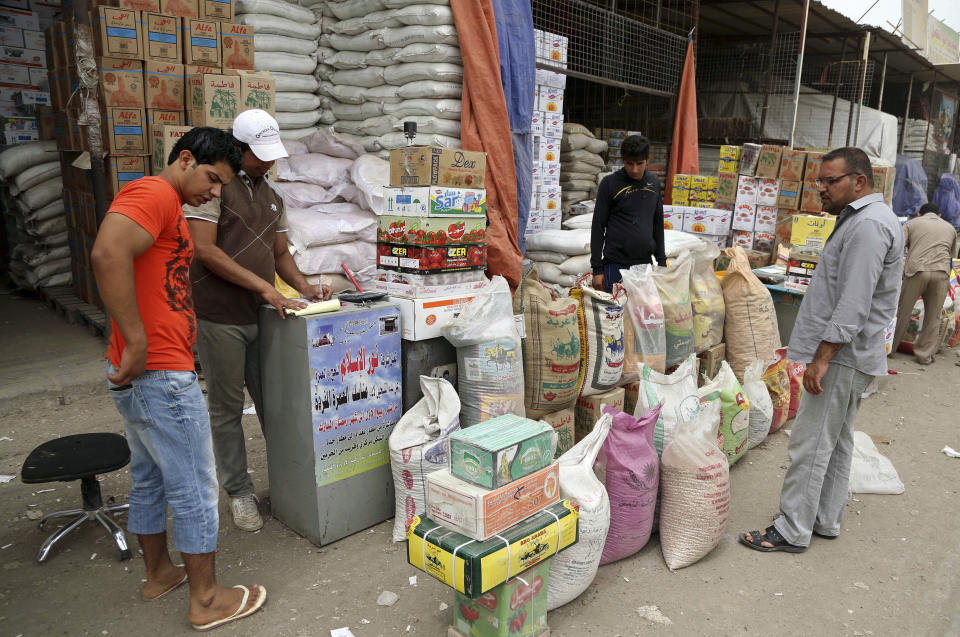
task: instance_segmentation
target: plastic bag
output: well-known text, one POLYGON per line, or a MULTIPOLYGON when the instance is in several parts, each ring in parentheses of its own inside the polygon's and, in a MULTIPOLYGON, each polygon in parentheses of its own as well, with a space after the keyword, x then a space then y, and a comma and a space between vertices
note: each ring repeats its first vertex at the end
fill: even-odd
POLYGON ((617 386, 623 374, 624 358, 624 308, 611 294, 595 290, 584 283, 578 288, 571 290, 570 295, 579 301, 578 307, 582 365, 579 395, 586 396, 604 393, 617 386))
POLYGON ((426 476, 447 466, 448 438, 451 433, 460 429, 460 400, 454 387, 445 379, 421 375, 419 381, 423 397, 413 407, 406 411, 394 427, 388 439, 395 493, 395 518, 393 530, 393 542, 405 540, 407 522, 425 508, 426 476))
MULTIPOLYGON (((803 377, 805 370, 805 364, 790 361, 786 361, 787 374, 789 379, 790 395, 790 405, 788 413, 788 419, 794 418, 799 407, 801 396, 803 392, 803 377)), ((777 349, 777 355, 782 356, 785 360, 787 353, 786 348, 777 349)))
POLYGON ((604 414, 596 423, 592 431, 558 459, 561 498, 575 501, 579 506, 578 542, 551 558, 548 582, 547 605, 549 611, 572 601, 588 588, 596 576, 610 524, 610 504, 606 489, 596 476, 593 469, 596 458, 603 446, 612 424, 612 417, 604 414))
POLYGON ((717 402, 721 404, 721 421, 718 433, 717 444, 724 452, 731 467, 746 453, 749 433, 749 424, 750 406, 741 385, 727 362, 723 361, 715 377, 704 384, 699 390, 701 409, 705 403, 717 402))
POLYGON ((720 252, 716 245, 705 243, 692 251, 693 262, 690 279, 690 293, 693 315, 695 352, 699 354, 722 342, 725 313, 725 307, 722 288, 712 266, 714 260, 719 256, 720 252))
POLYGON ((714 401, 704 406, 697 418, 684 422, 678 427, 676 435, 663 451, 661 466, 660 545, 668 569, 675 570, 691 565, 704 557, 718 545, 725 531, 730 502, 729 466, 723 453, 715 444, 720 418, 720 401, 714 401))
POLYGON ((673 374, 667 375, 661 374, 641 362, 638 367, 640 372, 638 398, 633 416, 639 417, 659 404, 663 404, 655 427, 654 444, 659 455, 672 439, 675 431, 680 424, 693 420, 700 411, 700 398, 698 392, 696 374, 696 358, 692 354, 673 374))
POLYGON ((634 381, 639 377, 637 364, 643 363, 654 371, 663 374, 666 368, 666 338, 663 308, 658 290, 653 280, 652 266, 647 265, 628 270, 621 270, 622 284, 627 296, 626 307, 627 311, 624 323, 625 343, 625 363, 623 377, 625 381, 634 381))
POLYGON ((496 276, 468 303, 464 305, 459 315, 443 328, 443 333, 449 342, 457 348, 458 366, 458 388, 461 399, 461 426, 466 427, 505 414, 524 416, 524 379, 521 344, 514 322, 512 300, 509 286, 503 277, 496 276))
POLYGON ((693 314, 690 296, 690 274, 692 266, 692 258, 688 251, 668 267, 656 267, 653 271, 653 279, 658 291, 663 308, 666 345, 666 358, 665 365, 668 369, 680 363, 694 352, 693 323, 693 314))
POLYGON ((763 442, 770 431, 774 413, 774 408, 772 400, 763 379, 764 367, 763 362, 758 360, 750 364, 744 374, 743 390, 749 403, 749 431, 747 448, 751 449, 763 442))
POLYGON ((382 185, 388 183, 389 177, 389 162, 370 155, 365 154, 356 160, 350 170, 351 178, 358 188, 363 204, 367 209, 377 213, 382 212, 384 198, 382 185))
POLYGON ((721 283, 726 310, 724 332, 727 359, 738 378, 742 378, 745 368, 754 360, 762 360, 766 365, 775 360, 775 351, 779 340, 775 310, 770 292, 753 273, 744 250, 737 245, 724 251, 731 261, 721 283))
POLYGON ((600 561, 601 565, 631 556, 644 547, 649 540, 652 532, 659 484, 659 461, 653 442, 654 428, 662 406, 658 406, 638 418, 604 405, 602 413, 612 417, 611 428, 594 467, 599 480, 605 485, 610 503, 610 525, 600 561))
POLYGON ((787 362, 782 353, 786 350, 777 350, 777 360, 764 371, 763 380, 770 397, 773 408, 769 434, 779 430, 788 419, 790 404, 790 383, 787 368, 787 362))
POLYGON ((891 494, 901 494, 905 492, 905 487, 891 461, 880 453, 868 434, 861 431, 854 431, 854 443, 848 489, 852 493, 891 494))

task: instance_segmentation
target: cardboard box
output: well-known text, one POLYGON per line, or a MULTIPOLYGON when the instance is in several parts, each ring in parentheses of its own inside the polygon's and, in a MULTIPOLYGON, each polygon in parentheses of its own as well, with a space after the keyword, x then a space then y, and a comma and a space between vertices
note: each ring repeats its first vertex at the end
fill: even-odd
POLYGON ((156 175, 167 166, 168 158, 174 147, 181 137, 187 132, 193 128, 192 126, 178 126, 164 125, 160 130, 160 134, 159 139, 154 139, 154 147, 152 165, 156 175))
POLYGON ((459 297, 474 295, 485 287, 487 279, 469 282, 438 285, 386 280, 380 280, 384 275, 397 274, 403 274, 384 270, 378 270, 378 278, 374 284, 374 288, 378 291, 384 292, 391 296, 412 299, 427 299, 448 296, 455 296, 459 297))
POLYGON ((802 181, 803 175, 807 152, 788 148, 784 148, 781 159, 779 179, 783 180, 794 181, 802 181))
MULTIPOLYGON (((5 63, 0 65, 0 84, 30 86, 30 80, 29 67, 18 64, 5 63)), ((16 86, 16 90, 20 90, 20 86, 16 86)))
POLYGON ((727 234, 730 230, 732 215, 729 211, 704 208, 700 207, 687 207, 684 211, 684 221, 683 232, 716 236, 727 234))
POLYGON ((451 434, 449 440, 448 466, 455 477, 489 490, 502 487, 550 466, 555 452, 554 429, 546 423, 509 414, 497 417, 451 434))
POLYGON ((486 166, 486 154, 482 152, 470 151, 433 146, 415 146, 390 150, 390 186, 398 187, 411 186, 441 186, 459 188, 483 188, 486 166))
POLYGON ((144 58, 148 60, 178 64, 182 64, 183 56, 183 30, 181 18, 157 13, 143 13, 144 42, 144 58))
POLYGON ((140 11, 129 9, 98 6, 97 29, 99 36, 96 41, 95 51, 97 56, 119 58, 142 59, 144 54, 140 11))
POLYGON ((454 217, 469 216, 486 217, 486 191, 482 189, 474 189, 441 187, 395 188, 384 188, 384 214, 407 216, 425 216, 454 217))
POLYGON ((758 163, 756 173, 757 177, 772 179, 778 178, 783 148, 782 146, 768 145, 763 145, 759 155, 758 163))
POLYGON ((725 343, 720 343, 712 347, 697 355, 699 362, 699 368, 702 374, 698 374, 699 384, 701 387, 704 383, 704 376, 713 379, 719 371, 722 363, 725 359, 725 343))
POLYGON ((148 60, 144 64, 145 100, 147 108, 168 111, 183 111, 185 107, 185 88, 184 65, 176 63, 148 60))
POLYGON ((21 9, 4 7, 0 6, 0 26, 17 28, 36 31, 41 29, 37 13, 21 9))
POLYGON ((108 3, 112 6, 121 8, 137 10, 143 12, 148 12, 157 13, 161 12, 160 4, 160 0, 113 0, 108 3))
MULTIPOLYGON (((221 25, 221 32, 223 63, 224 69, 254 70, 254 26, 228 23, 224 22, 221 25)), ((204 0, 204 3, 224 4, 215 2, 215 0, 204 0)))
POLYGON ((531 128, 530 132, 535 136, 540 136, 544 134, 545 114, 539 111, 534 111, 531 121, 531 128))
POLYGON ((613 389, 605 393, 591 396, 581 396, 577 398, 574 409, 575 413, 574 425, 575 429, 575 438, 577 442, 592 431, 596 422, 602 415, 602 406, 607 405, 622 412, 624 405, 624 391, 622 387, 613 389))
POLYGON ((734 174, 721 173, 718 177, 716 195, 716 202, 729 203, 735 203, 738 191, 738 175, 734 174))
POLYGON ((557 436, 557 445, 555 457, 559 457, 573 446, 575 434, 574 423, 575 415, 574 408, 570 407, 544 416, 540 419, 551 425, 557 436))
POLYGON ((47 50, 45 34, 41 31, 23 30, 23 42, 22 46, 27 49, 45 51, 47 50))
POLYGON ((762 146, 758 144, 746 143, 742 147, 741 156, 738 167, 738 174, 747 176, 755 176, 757 169, 762 146))
POLYGON ((889 204, 892 202, 893 190, 896 171, 895 167, 887 166, 873 166, 874 187, 873 191, 883 193, 885 201, 889 204))
POLYGON ((199 64, 185 64, 185 77, 196 74, 223 74, 223 69, 219 66, 215 66, 199 64))
POLYGON ((795 247, 817 250, 822 250, 824 244, 834 228, 836 221, 836 217, 830 216, 825 217, 799 214, 794 216, 793 219, 790 243, 795 247))
POLYGON ((226 23, 232 22, 234 18, 234 8, 231 0, 199 0, 199 19, 215 20, 226 23))
POLYGON ((740 160, 742 153, 742 149, 740 146, 732 145, 721 145, 720 150, 720 154, 719 156, 721 160, 740 160))
POLYGON ((167 15, 183 17, 189 19, 199 19, 199 0, 160 0, 160 7, 159 12, 167 15))
POLYGON ((401 246, 390 244, 379 243, 377 247, 378 253, 378 267, 418 274, 470 271, 486 269, 487 257, 487 245, 448 245, 436 247, 426 246, 401 246))
POLYGON ((777 243, 784 244, 789 244, 791 240, 793 216, 799 213, 796 209, 778 209, 775 233, 775 239, 777 243))
POLYGON ((149 152, 149 144, 147 134, 147 123, 144 109, 108 108, 104 120, 107 130, 108 150, 111 155, 146 156, 149 152))
POLYGON ((538 208, 549 214, 556 212, 561 210, 562 200, 562 190, 560 186, 541 186, 539 190, 539 204, 538 208))
POLYGON ((747 250, 753 250, 753 232, 741 230, 734 230, 731 235, 731 245, 735 245, 747 250))
POLYGON ((162 146, 162 136, 163 126, 183 126, 185 123, 185 116, 183 111, 166 111, 154 109, 147 109, 146 113, 147 117, 148 138, 150 155, 154 154, 156 145, 158 141, 162 146))
POLYGON ((759 231, 755 231, 753 237, 753 250, 769 254, 773 251, 776 241, 774 232, 759 231))
POLYGON ((746 231, 751 232, 754 228, 757 208, 755 204, 745 203, 738 203, 735 207, 732 220, 732 229, 736 231, 746 231))
POLYGON ((780 208, 785 208, 794 210, 798 210, 800 205, 801 183, 799 180, 795 181, 791 180, 781 180, 776 205, 780 208))
POLYGON ((240 78, 240 112, 253 109, 261 109, 275 116, 276 88, 276 79, 267 71, 252 71, 241 69, 225 69, 224 74, 230 76, 236 76, 240 78))
POLYGON ((545 163, 554 164, 559 164, 560 158, 561 146, 560 141, 542 137, 538 153, 538 160, 545 163))
POLYGON ((741 175, 739 176, 735 203, 756 204, 758 193, 757 179, 753 177, 741 175))
POLYGON ((0 46, 25 47, 24 30, 16 27, 0 26, 0 46))
POLYGON ((100 87, 103 100, 102 107, 145 108, 143 77, 143 61, 120 58, 98 58, 100 87))
POLYGON ((550 162, 552 163, 541 162, 541 175, 542 187, 560 187, 560 177, 561 169, 558 162, 550 162))
POLYGON ((768 233, 772 235, 776 232, 777 210, 775 206, 760 205, 762 206, 757 206, 754 227, 753 229, 755 233, 768 233))
POLYGON ((402 334, 402 338, 409 341, 419 341, 442 336, 442 328, 449 324, 451 320, 457 317, 465 304, 474 299, 473 295, 458 295, 446 297, 438 297, 426 299, 393 298, 392 302, 398 305, 400 311, 402 334))
POLYGON ((410 564, 474 600, 508 579, 508 574, 521 573, 578 541, 578 504, 565 499, 523 520, 500 534, 508 544, 498 537, 482 542, 470 541, 469 537, 456 532, 444 531, 440 524, 421 516, 414 516, 407 528, 407 559, 410 564), (453 562, 455 550, 457 562, 453 562))
POLYGON ((551 113, 547 113, 544 122, 544 136, 551 139, 560 140, 563 135, 563 128, 564 118, 562 113, 551 113))
POLYGON ((240 113, 240 78, 235 75, 196 74, 188 76, 188 108, 190 112, 190 121, 193 126, 209 126, 222 129, 228 129, 232 127, 234 119, 240 113))
POLYGON ((564 90, 550 87, 542 87, 538 94, 537 110, 550 114, 551 113, 563 114, 564 90))
POLYGON ((42 50, 36 50, 20 47, 4 46, 0 46, 0 63, 5 64, 13 64, 28 67, 36 68, 45 70, 47 66, 46 53, 42 50))
POLYGON ((757 180, 757 198, 756 203, 759 205, 776 206, 779 192, 779 183, 778 179, 762 178, 757 180))
POLYGON ((489 591, 476 600, 455 592, 453 627, 446 637, 490 637, 539 636, 548 634, 547 617, 547 595, 550 564, 547 560, 489 591))
POLYGON ((665 230, 682 230, 683 224, 685 207, 683 206, 663 205, 663 226, 665 230))
POLYGON ((799 210, 806 212, 820 212, 822 209, 822 202, 819 191, 814 187, 810 187, 805 184, 802 189, 799 210))
POLYGON ((486 218, 481 216, 437 217, 378 215, 377 241, 403 245, 442 245, 446 243, 469 244, 486 244, 486 218))
POLYGON ((220 22, 214 20, 184 19, 184 64, 199 64, 217 66, 222 66, 220 22))
POLYGON ((803 180, 805 187, 815 187, 815 180, 819 177, 820 169, 822 162, 823 153, 808 151, 806 157, 803 180))
POLYGON ((146 175, 147 162, 147 158, 143 156, 111 156, 106 159, 108 182, 114 196, 127 184, 146 175))

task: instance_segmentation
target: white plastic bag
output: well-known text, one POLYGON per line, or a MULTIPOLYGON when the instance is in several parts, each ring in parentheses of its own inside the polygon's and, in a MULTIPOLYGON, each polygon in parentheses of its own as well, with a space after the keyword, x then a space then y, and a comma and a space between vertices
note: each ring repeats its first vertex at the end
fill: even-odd
POLYGON ((707 381, 699 389, 701 408, 708 402, 718 402, 721 406, 721 420, 718 433, 717 444, 724 452, 731 467, 746 453, 749 433, 750 404, 743 391, 742 387, 727 361, 722 361, 718 372, 714 378, 707 381))
POLYGON ((622 284, 627 294, 625 324, 624 322, 625 347, 624 380, 633 381, 638 378, 638 363, 643 363, 656 372, 661 373, 665 372, 666 348, 663 307, 652 274, 652 266, 644 265, 621 271, 622 284))
POLYGON ((693 313, 694 344, 695 352, 699 354, 722 342, 725 308, 722 288, 712 266, 713 262, 720 254, 719 247, 703 242, 701 246, 691 252, 693 260, 690 278, 690 295, 693 313))
MULTIPOLYGON (((678 427, 695 419, 700 411, 700 398, 698 392, 696 373, 696 357, 692 355, 681 364, 673 374, 667 375, 656 372, 649 366, 642 363, 638 365, 640 375, 638 397, 634 415, 638 418, 658 404, 663 404, 655 429, 654 442, 658 454, 662 454, 667 445, 671 442, 678 427)), ((714 436, 714 446, 716 446, 716 436, 714 436)))
POLYGON ((388 183, 390 167, 389 162, 368 154, 364 154, 356 160, 350 170, 351 179, 358 188, 364 206, 375 213, 380 213, 383 209, 383 185, 388 183))
POLYGON ((904 493, 905 487, 891 461, 880 453, 868 434, 861 431, 854 431, 854 444, 848 489, 852 493, 891 494, 895 495, 904 493))
POLYGON ((561 498, 573 500, 579 504, 579 538, 577 543, 551 558, 547 597, 547 609, 552 610, 572 601, 588 588, 596 576, 610 524, 610 506, 606 489, 594 473, 593 466, 610 430, 612 418, 606 413, 596 423, 592 431, 558 459, 561 498))
POLYGON ((747 368, 744 374, 743 388, 750 406, 749 415, 749 425, 748 448, 752 448, 763 442, 768 434, 772 423, 774 410, 772 400, 762 378, 765 371, 765 362, 756 359, 747 368))
POLYGON ((406 524, 411 518, 425 510, 426 476, 447 466, 448 440, 450 434, 460 429, 460 400, 453 386, 445 379, 420 375, 419 382, 423 397, 403 415, 394 427, 388 439, 395 492, 395 518, 392 538, 394 542, 404 541, 406 534, 406 524))

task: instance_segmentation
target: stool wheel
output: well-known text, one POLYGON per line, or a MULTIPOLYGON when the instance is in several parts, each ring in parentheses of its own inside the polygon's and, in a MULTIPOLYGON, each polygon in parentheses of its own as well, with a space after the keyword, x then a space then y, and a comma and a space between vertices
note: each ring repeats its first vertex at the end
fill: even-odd
POLYGON ((121 561, 131 560, 132 558, 132 553, 130 549, 125 549, 121 551, 121 561))

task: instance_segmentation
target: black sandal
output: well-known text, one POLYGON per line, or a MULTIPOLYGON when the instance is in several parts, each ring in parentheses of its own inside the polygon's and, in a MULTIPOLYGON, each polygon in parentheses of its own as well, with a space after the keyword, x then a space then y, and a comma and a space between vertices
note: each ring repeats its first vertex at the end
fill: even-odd
POLYGON ((780 551, 794 553, 800 553, 805 551, 807 547, 795 545, 791 544, 785 540, 775 527, 771 525, 762 532, 758 531, 751 531, 748 533, 741 533, 738 538, 741 543, 748 547, 758 551, 769 552, 780 551), (763 546, 763 541, 773 546, 763 546), (751 539, 747 539, 748 534, 751 539))
MULTIPOLYGON (((818 537, 828 540, 832 540, 837 539, 840 535, 830 535, 821 533, 813 529, 812 534, 818 537)), ((774 522, 779 518, 783 516, 782 512, 773 516, 773 520, 774 522)), ((960 362, 957 363, 960 365, 960 362)))

